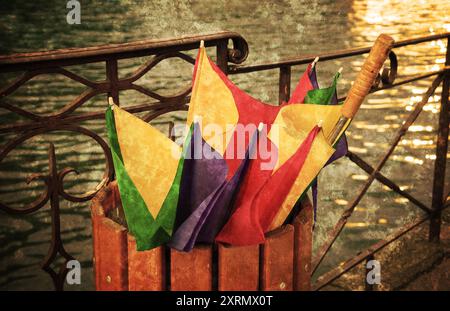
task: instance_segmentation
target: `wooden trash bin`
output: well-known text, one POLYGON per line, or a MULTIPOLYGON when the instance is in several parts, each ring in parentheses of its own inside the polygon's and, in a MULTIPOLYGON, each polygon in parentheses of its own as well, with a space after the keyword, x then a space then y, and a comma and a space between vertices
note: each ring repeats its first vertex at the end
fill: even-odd
POLYGON ((312 238, 312 207, 308 200, 303 201, 301 210, 293 223, 268 233, 264 244, 241 247, 226 246, 221 244, 196 246, 191 252, 181 252, 162 246, 151 250, 137 252, 134 238, 127 230, 125 226, 114 220, 111 216, 120 204, 120 197, 116 182, 112 182, 94 197, 91 204, 91 213, 93 229, 93 256, 96 290, 252 290, 310 290, 312 238))

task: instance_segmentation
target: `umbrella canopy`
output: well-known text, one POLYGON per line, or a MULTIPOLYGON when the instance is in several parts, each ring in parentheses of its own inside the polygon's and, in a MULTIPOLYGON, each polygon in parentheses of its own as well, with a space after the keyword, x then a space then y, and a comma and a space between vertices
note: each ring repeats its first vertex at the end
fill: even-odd
POLYGON ((290 186, 294 181, 297 175, 301 170, 310 151, 313 142, 320 131, 320 127, 316 125, 311 131, 293 156, 279 169, 275 171, 267 170, 262 170, 260 166, 261 161, 252 161, 246 180, 239 194, 236 210, 217 237, 215 241, 236 245, 248 245, 262 243, 264 242, 264 234, 285 198, 289 191, 290 186))
MULTIPOLYGON (((206 142, 224 158, 228 166, 227 180, 231 179, 239 168, 249 144, 251 138, 255 132, 259 123, 265 124, 268 130, 282 107, 286 106, 286 103, 280 106, 262 103, 237 87, 208 57, 204 47, 200 47, 194 68, 193 87, 187 120, 187 129, 192 125, 194 115, 201 117, 202 121, 201 130, 202 136, 206 142)), ((310 64, 296 87, 296 98, 301 102, 308 91, 313 89, 310 76, 312 73, 310 64)))
POLYGON ((325 98, 335 86, 314 93, 314 87, 318 87, 314 68, 310 64, 299 82, 290 101, 279 106, 272 106, 259 102, 235 86, 206 55, 205 50, 201 47, 195 64, 193 90, 188 117, 189 131, 182 151, 176 144, 150 125, 117 107, 107 110, 107 123, 114 163, 126 218, 131 232, 136 236, 138 250, 153 248, 171 240, 170 246, 188 252, 197 242, 212 242, 228 220, 217 240, 233 244, 249 244, 262 242, 265 233, 279 215, 279 207, 283 205, 304 164, 308 165, 308 156, 320 131, 316 126, 309 128, 307 135, 297 133, 298 138, 303 135, 294 149, 280 142, 289 138, 295 131, 278 130, 279 125, 287 126, 286 119, 279 117, 285 107, 296 106, 294 101, 306 98, 325 98), (256 144, 257 131, 251 125, 261 121, 267 124, 257 141, 259 151, 263 145, 266 155, 257 152, 256 159, 252 159, 251 145, 256 144), (207 125, 220 125, 214 131, 208 130, 207 125), (238 154, 243 146, 246 150, 243 157, 238 154), (237 129, 242 125, 247 126, 243 132, 237 129), (192 122, 195 114, 201 122, 192 122), (210 154, 205 156, 204 150, 210 150, 210 154), (253 213, 256 204, 258 211, 253 213), (264 200, 270 196, 273 200, 264 200), (263 169, 264 164, 270 168, 263 169), (276 129, 271 130, 273 123, 276 129), (252 106, 253 112, 247 108, 252 106), (247 223, 252 225, 238 225, 247 223))
POLYGON ((268 136, 278 143, 280 152, 279 153, 277 168, 282 166, 301 144, 309 131, 319 122, 322 121, 322 131, 323 135, 318 135, 312 145, 309 153, 305 161, 303 168, 298 175, 289 192, 273 220, 269 228, 271 230, 276 228, 283 224, 297 201, 315 178, 334 153, 336 151, 326 139, 330 134, 340 117, 341 105, 328 105, 302 104, 300 105, 290 105, 283 107, 274 123, 279 130, 278 134, 272 136, 270 132, 268 136))
MULTIPOLYGON (((290 123, 283 122, 283 118, 278 119, 269 134, 272 140, 268 139, 267 150, 285 163, 278 162, 276 167, 270 170, 262 168, 262 158, 251 160, 250 168, 241 186, 234 213, 217 237, 216 241, 236 245, 248 245, 264 242, 264 233, 274 228, 271 224, 275 217, 284 217, 279 215, 279 208, 284 205, 287 211, 291 211, 296 202, 289 202, 285 203, 285 199, 297 191, 295 183, 305 164, 307 165, 306 170, 300 178, 307 178, 307 185, 299 185, 305 191, 311 182, 308 175, 315 177, 324 164, 335 152, 327 142, 324 135, 319 133, 319 128, 315 125, 306 137, 308 123, 303 122, 301 127, 293 127, 292 122, 302 121, 291 119, 286 116, 290 123), (290 146, 280 144, 280 141, 290 140, 290 146), (289 153, 293 147, 297 147, 294 155, 289 153), (279 125, 283 126, 280 138, 278 130, 279 125), (317 135, 319 135, 319 141, 314 144, 317 135), (301 145, 296 144, 301 140, 301 145)), ((305 98, 301 84, 297 86, 288 104, 294 104, 296 99, 303 98, 318 104, 328 104, 334 98, 337 104, 336 85, 339 74, 337 74, 329 88, 309 90, 305 98)), ((332 119, 326 117, 323 112, 333 115, 335 121, 339 116, 339 110, 335 109, 330 112, 319 108, 319 111, 310 106, 304 111, 304 117, 313 112, 318 116, 323 116, 328 130, 334 126, 332 119)), ((310 65, 307 69, 309 79, 304 79, 305 74, 299 82, 308 84, 310 88, 318 87, 315 71, 310 65)), ((316 123, 320 122, 323 119, 316 119, 316 123)), ((281 111, 288 106, 284 104, 281 111)), ((294 199, 299 199, 299 195, 294 199)))
MULTIPOLYGON (((292 146, 281 145, 276 137, 278 130, 271 131, 272 125, 284 108, 304 100, 308 96, 326 105, 334 94, 336 79, 331 87, 316 93, 308 93, 318 86, 314 68, 310 64, 300 79, 289 102, 278 106, 265 104, 255 99, 234 85, 222 71, 208 58, 204 47, 200 47, 194 70, 193 88, 186 126, 191 126, 195 115, 201 119, 200 130, 204 144, 211 146, 224 160, 227 167, 226 182, 242 180, 243 155, 248 149, 250 139, 254 136, 257 124, 261 122, 266 125, 265 133, 270 132, 263 143, 258 139, 258 149, 263 146, 266 152, 263 157, 259 152, 256 159, 251 159, 248 170, 239 189, 239 194, 233 207, 233 214, 217 238, 217 241, 243 245, 263 242, 265 233, 276 216, 287 195, 292 195, 290 190, 305 162, 311 171, 317 173, 323 165, 313 166, 318 156, 308 159, 308 155, 311 150, 319 154, 323 150, 312 145, 317 135, 321 136, 324 143, 325 138, 312 128, 307 129, 309 136, 303 133, 298 137, 303 144, 298 144, 298 138, 292 146), (256 201, 259 205, 258 212, 252 211, 256 201), (262 198, 269 197, 278 199, 265 202, 262 198), (280 155, 285 156, 280 163, 280 155), (276 181, 281 184, 275 188, 276 181), (214 130, 208 129, 213 124, 214 130), (282 153, 278 154, 281 147, 282 153)), ((209 183, 205 180, 208 185, 190 184, 193 192, 197 189, 206 189, 210 196, 201 204, 202 208, 198 210, 199 204, 178 213, 192 216, 184 218, 185 223, 177 231, 171 244, 178 249, 187 250, 193 247, 193 228, 204 221, 205 210, 212 211, 209 221, 205 221, 202 226, 204 231, 217 232, 231 212, 231 206, 218 199, 223 193, 214 181, 209 183), (221 202, 221 208, 215 208, 210 205, 221 202)), ((329 159, 334 150, 326 150, 322 157, 329 159)), ((210 242, 214 234, 202 239, 200 234, 198 241, 210 242)), ((282 132, 285 136, 294 134, 292 130, 282 132)), ((289 212, 296 202, 289 202, 289 212)), ((337 121, 339 112, 336 108, 334 112, 337 121)), ((313 107, 304 113, 316 112, 313 107)), ((231 193, 235 192, 236 187, 232 187, 231 193)), ((230 203, 234 195, 229 195, 230 203)), ((312 178, 305 187, 310 185, 312 178)), ((322 110, 317 115, 323 115, 322 110)), ((284 119, 280 119, 280 126, 284 119)))
POLYGON ((115 171, 123 207, 129 230, 136 237, 137 250, 144 250, 156 247, 170 240, 174 223, 179 191, 183 160, 180 147, 152 126, 122 109, 117 106, 109 107, 106 112, 106 122, 115 171))
POLYGON ((195 149, 210 150, 208 145, 202 137, 199 124, 196 122, 190 127, 194 129, 189 145, 186 149, 190 154, 186 155, 184 165, 180 187, 180 199, 178 203, 176 223, 176 230, 169 244, 168 245, 176 249, 183 251, 190 251, 194 246, 196 241, 212 243, 218 232, 230 215, 232 206, 232 200, 245 173, 246 166, 254 145, 255 138, 253 138, 248 149, 244 160, 234 175, 230 180, 226 179, 228 168, 224 159, 215 151, 211 149, 211 154, 201 154, 200 157, 195 157, 195 149))
MULTIPOLYGON (((272 122, 280 108, 262 103, 251 97, 234 85, 206 55, 205 49, 201 47, 199 51, 194 69, 193 82, 193 88, 187 122, 190 129, 188 136, 192 135, 188 149, 192 151, 199 142, 198 150, 212 150, 212 154, 208 156, 200 153, 200 157, 194 157, 194 153, 185 158, 180 189, 180 198, 178 202, 176 222, 176 230, 169 245, 179 250, 188 251, 194 246, 195 242, 213 242, 217 234, 229 218, 234 206, 235 195, 245 174, 248 161, 252 154, 252 147, 256 140, 257 133, 255 123, 261 121, 272 122), (213 133, 206 128, 211 125, 216 126, 213 133), (244 124, 243 131, 238 130, 244 124), (195 122, 195 117, 202 122, 195 122)), ((310 65, 301 78, 297 87, 298 98, 305 96, 308 90, 313 88, 310 78, 312 71, 310 65)))

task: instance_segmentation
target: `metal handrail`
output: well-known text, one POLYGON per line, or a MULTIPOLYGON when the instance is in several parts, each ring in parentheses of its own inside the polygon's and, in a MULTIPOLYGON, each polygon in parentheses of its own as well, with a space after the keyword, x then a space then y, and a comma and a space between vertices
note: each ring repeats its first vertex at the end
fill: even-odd
POLYGON ((72 48, 38 52, 26 53, 17 53, 5 55, 0 55, 0 72, 5 72, 32 69, 38 67, 65 66, 76 64, 83 64, 102 61, 105 61, 111 58, 120 59, 132 58, 150 55, 156 55, 173 51, 183 51, 197 49, 201 40, 205 40, 205 46, 216 46, 225 40, 231 40, 234 48, 229 50, 228 61, 237 64, 245 61, 248 55, 248 45, 244 38, 238 33, 229 31, 218 32, 200 35, 190 35, 177 38, 144 40, 127 43, 103 45, 83 48, 72 48))
MULTIPOLYGON (((305 56, 285 59, 275 62, 268 62, 259 64, 230 66, 229 74, 234 74, 247 73, 257 71, 261 71, 282 68, 282 67, 291 66, 303 65, 311 63, 316 57, 319 57, 321 62, 323 61, 334 60, 348 57, 362 55, 370 52, 371 46, 367 46, 369 47, 346 49, 347 50, 340 50, 327 53, 317 54, 313 54, 305 56)), ((450 32, 446 32, 437 34, 424 36, 394 42, 393 48, 397 48, 441 39, 450 38, 450 32)))

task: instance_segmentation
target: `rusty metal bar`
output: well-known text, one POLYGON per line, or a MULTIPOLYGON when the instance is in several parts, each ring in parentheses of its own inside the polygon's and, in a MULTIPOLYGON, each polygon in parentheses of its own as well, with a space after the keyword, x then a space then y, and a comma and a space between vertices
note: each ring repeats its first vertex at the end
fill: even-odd
POLYGON ((72 256, 68 254, 64 248, 61 238, 60 219, 60 212, 58 188, 58 184, 61 178, 57 170, 56 158, 54 146, 51 142, 49 148, 49 175, 47 178, 48 188, 51 189, 50 200, 52 227, 51 236, 52 234, 51 244, 47 254, 41 265, 42 269, 51 275, 56 291, 63 291, 65 279, 68 270, 66 266, 67 261, 72 260, 72 256), (50 266, 56 259, 58 252, 65 260, 60 266, 58 273, 50 266))
POLYGON ((195 64, 195 59, 188 55, 184 54, 180 52, 172 52, 170 53, 166 53, 157 55, 153 57, 143 65, 138 68, 129 76, 120 81, 126 85, 128 85, 136 81, 139 79, 152 69, 163 60, 171 58, 178 58, 183 60, 193 65, 195 64))
POLYGON ((63 68, 59 67, 51 67, 49 68, 42 68, 34 69, 27 71, 18 77, 10 84, 0 89, 0 97, 5 97, 12 93, 20 87, 25 83, 38 75, 54 73, 63 75, 79 83, 92 88, 99 88, 101 83, 91 81, 75 73, 63 68))
MULTIPOLYGON (((185 104, 189 101, 189 97, 179 103, 173 103, 157 102, 145 104, 136 105, 122 108, 131 113, 136 113, 150 111, 154 112, 163 109, 172 109, 172 111, 180 110, 184 110, 185 104)), ((53 119, 52 121, 53 125, 57 124, 70 123, 75 123, 92 120, 104 119, 105 113, 104 111, 95 111, 93 112, 83 113, 59 119, 53 119)), ((34 122, 23 122, 11 124, 4 125, 0 125, 0 133, 19 132, 27 130, 31 130, 36 128, 45 127, 48 120, 44 119, 34 122)), ((0 102, 0 106, 4 106, 4 104, 0 102)))
MULTIPOLYGON (((438 70, 434 71, 427 72, 423 74, 414 75, 404 79, 400 81, 395 82, 391 84, 384 85, 370 90, 369 94, 375 93, 383 90, 395 88, 395 87, 421 80, 425 79, 429 77, 436 76, 450 70, 450 66, 445 66, 438 70)), ((342 97, 338 98, 338 102, 342 102, 346 100, 346 96, 342 97)))
POLYGON ((362 262, 369 256, 379 251, 388 245, 397 240, 404 235, 413 229, 417 227, 429 219, 429 217, 425 216, 417 221, 404 227, 396 233, 390 235, 386 238, 372 245, 372 246, 361 252, 356 256, 344 262, 334 269, 321 275, 313 286, 313 290, 320 290, 334 281, 354 267, 362 262))
POLYGON ((222 40, 217 44, 216 55, 216 62, 218 67, 226 74, 227 74, 228 70, 228 54, 227 39, 226 41, 222 40))
POLYGON ((116 105, 120 105, 119 100, 119 92, 118 83, 119 79, 118 74, 118 61, 115 59, 110 59, 106 61, 106 74, 107 80, 109 83, 109 90, 107 95, 108 97, 112 97, 114 102, 116 105))
MULTIPOLYGON (((440 240, 441 212, 446 198, 444 198, 445 176, 447 158, 449 127, 449 98, 450 76, 449 72, 445 72, 442 88, 440 113, 439 116, 439 125, 436 144, 436 156, 433 183, 432 206, 432 216, 430 220, 429 237, 429 241, 437 242, 440 240)), ((447 43, 446 59, 445 64, 446 66, 450 65, 450 38, 448 38, 447 43)))
POLYGON ((344 227, 352 213, 367 191, 374 180, 376 175, 384 165, 394 150, 400 140, 406 133, 408 129, 417 118, 424 106, 428 101, 429 97, 432 95, 443 79, 443 75, 441 73, 434 81, 422 97, 422 99, 416 106, 413 112, 408 117, 405 122, 399 130, 394 138, 388 151, 379 162, 360 191, 358 196, 349 204, 347 209, 342 213, 341 217, 335 226, 328 235, 328 238, 324 244, 319 249, 318 254, 313 263, 313 268, 312 273, 314 273, 324 258, 344 227))
MULTIPOLYGON (((248 73, 250 72, 276 69, 285 66, 291 66, 308 64, 313 61, 318 55, 321 61, 333 60, 343 58, 365 54, 370 51, 371 47, 365 47, 363 48, 357 48, 337 51, 329 53, 309 55, 302 57, 288 59, 276 62, 264 63, 245 66, 232 66, 229 71, 230 74, 248 73)), ((423 36, 411 39, 398 41, 394 43, 393 48, 397 48, 409 45, 413 45, 421 43, 450 37, 450 32, 449 32, 427 36, 423 36)))
MULTIPOLYGON (((375 172, 375 179, 390 188, 390 189, 406 198, 420 208, 429 214, 433 211, 430 208, 421 202, 410 194, 402 190, 399 186, 379 172, 375 172)), ((374 168, 369 164, 357 155, 350 151, 348 151, 347 156, 348 158, 362 169, 369 175, 374 172, 374 168)))
POLYGON ((224 31, 215 33, 201 35, 187 36, 176 38, 149 40, 138 41, 129 43, 119 44, 114 44, 83 48, 74 48, 32 53, 21 53, 6 55, 0 55, 0 72, 6 72, 28 70, 38 67, 42 68, 47 67, 76 65, 104 61, 111 59, 121 59, 139 57, 177 51, 181 51, 197 49, 201 40, 205 40, 205 46, 215 46, 225 39, 230 39, 233 43, 233 49, 228 51, 229 61, 236 64, 243 62, 246 58, 248 54, 248 46, 244 38, 236 32, 224 31))
POLYGON ((291 76, 291 67, 289 66, 284 66, 280 68, 279 79, 279 102, 280 106, 283 102, 288 102, 290 97, 291 76))

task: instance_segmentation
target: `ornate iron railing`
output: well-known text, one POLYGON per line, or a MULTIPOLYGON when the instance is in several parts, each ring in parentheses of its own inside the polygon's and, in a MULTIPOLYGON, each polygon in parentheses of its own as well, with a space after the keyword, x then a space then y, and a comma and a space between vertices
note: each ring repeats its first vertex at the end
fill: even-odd
MULTIPOLYGON (((241 74, 275 69, 279 69, 279 102, 288 101, 290 94, 291 67, 311 62, 317 55, 248 66, 239 65, 248 57, 248 44, 238 33, 226 32, 164 40, 154 40, 112 45, 0 56, 0 73, 11 72, 23 72, 18 78, 0 89, 0 107, 27 119, 27 121, 0 125, 0 135, 13 135, 0 150, 0 163, 14 149, 29 138, 46 133, 64 130, 88 136, 95 140, 103 150, 106 162, 103 179, 96 188, 82 195, 72 195, 64 190, 64 176, 75 171, 71 167, 58 171, 53 143, 49 149, 49 174, 31 175, 28 181, 38 178, 45 182, 46 189, 35 201, 20 209, 12 208, 0 202, 0 209, 10 214, 29 214, 50 203, 52 224, 51 247, 41 267, 51 275, 56 289, 62 290, 67 271, 64 263, 57 272, 50 267, 59 254, 68 261, 73 257, 65 251, 61 237, 59 207, 60 198, 73 202, 84 202, 90 200, 104 184, 113 178, 113 169, 110 151, 102 137, 90 129, 79 125, 81 121, 104 119, 104 111, 77 112, 88 100, 97 95, 112 96, 116 103, 120 104, 120 92, 127 90, 134 90, 156 100, 152 103, 125 107, 131 113, 145 112, 143 119, 147 122, 165 113, 187 109, 191 87, 187 87, 181 92, 171 95, 161 95, 135 83, 161 61, 170 58, 178 58, 192 64, 196 61, 183 51, 197 49, 201 40, 205 40, 205 45, 216 47, 217 64, 227 74, 241 74), (58 110, 46 115, 39 115, 7 102, 8 96, 34 77, 43 74, 60 74, 86 87, 85 91, 58 110), (105 81, 91 81, 69 70, 67 66, 103 62, 105 66, 105 81), (118 60, 153 55, 150 60, 125 78, 119 78, 118 60)), ((364 170, 369 177, 357 196, 348 206, 335 226, 330 232, 328 239, 320 249, 308 271, 314 273, 330 249, 356 207, 373 181, 377 180, 405 198, 426 212, 426 216, 413 223, 402 228, 396 233, 380 241, 334 269, 319 277, 313 288, 320 289, 329 284, 358 264, 373 257, 376 252, 427 220, 430 220, 429 241, 439 241, 441 217, 442 210, 449 205, 445 191, 445 170, 447 151, 449 116, 450 48, 447 44, 445 66, 437 70, 395 81, 397 70, 397 57, 393 50, 389 56, 389 65, 384 68, 371 92, 375 92, 434 76, 433 83, 400 128, 390 147, 375 168, 352 152, 347 153, 348 158, 364 170), (401 188, 379 172, 411 124, 415 121, 430 97, 442 82, 442 93, 433 184, 432 205, 428 206, 401 188)), ((322 62, 369 53, 370 46, 319 55, 322 62)), ((450 32, 396 42, 393 49, 445 38, 450 42, 450 32)))

